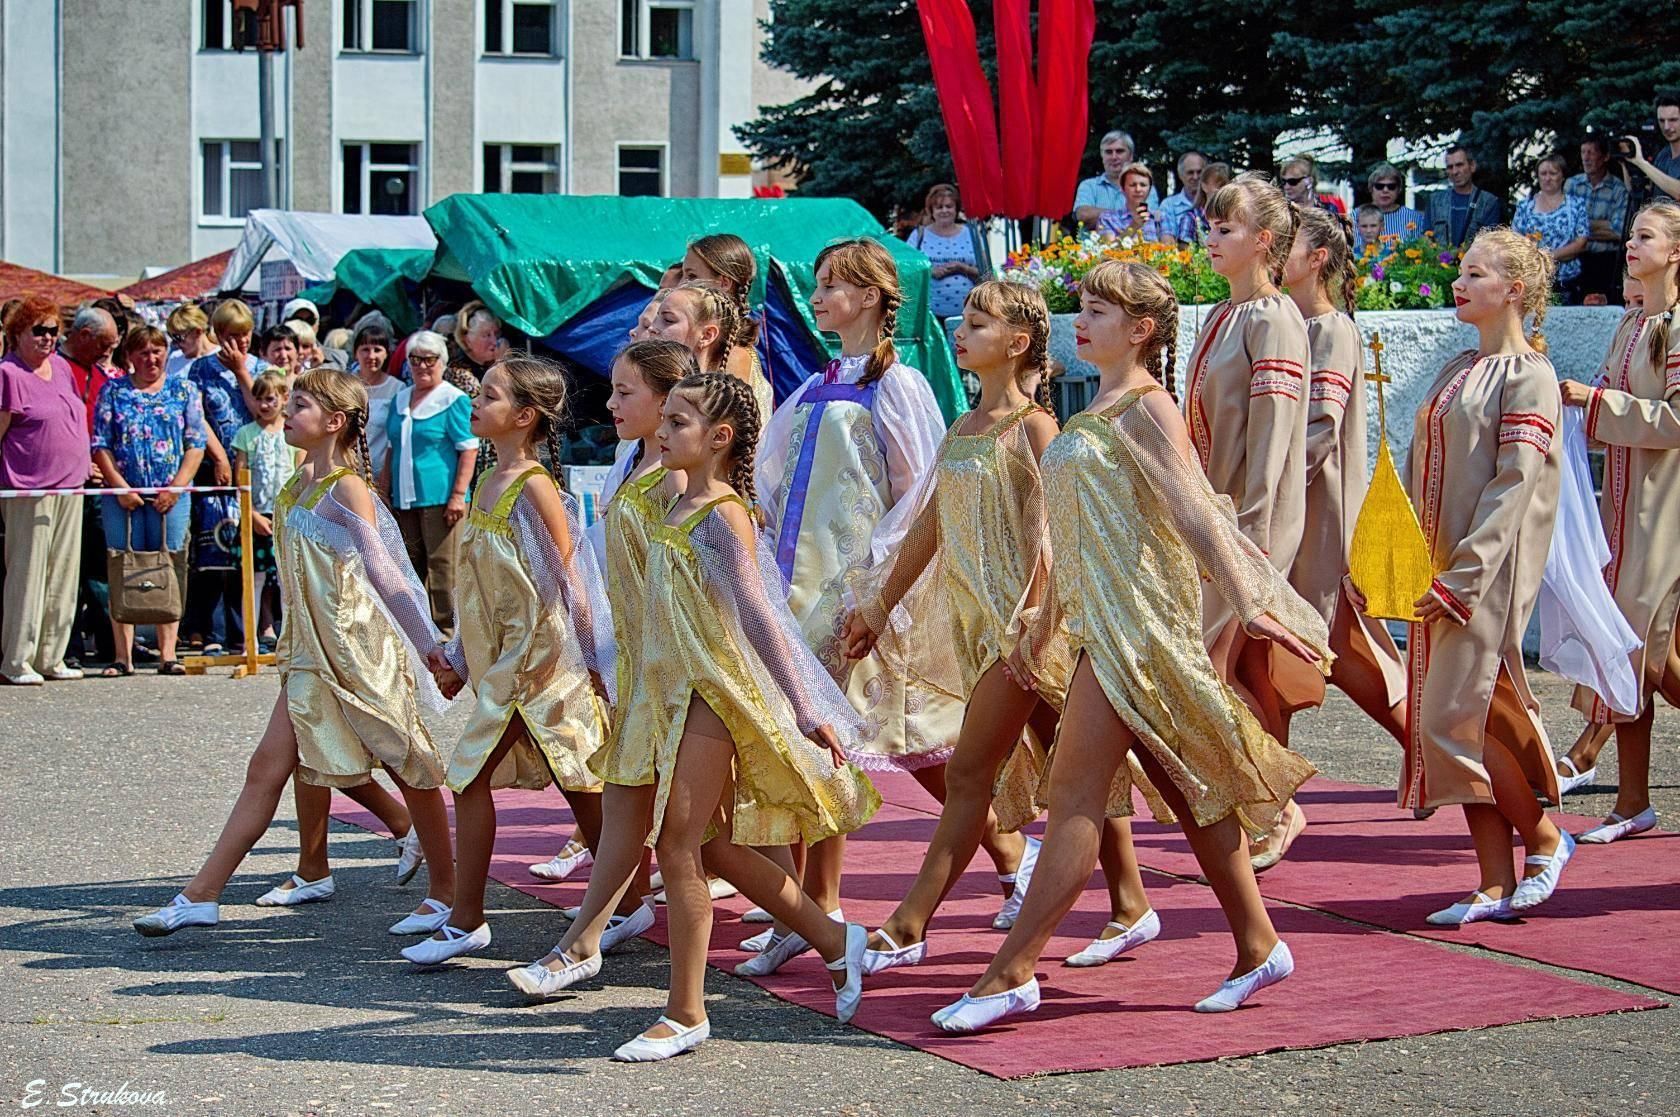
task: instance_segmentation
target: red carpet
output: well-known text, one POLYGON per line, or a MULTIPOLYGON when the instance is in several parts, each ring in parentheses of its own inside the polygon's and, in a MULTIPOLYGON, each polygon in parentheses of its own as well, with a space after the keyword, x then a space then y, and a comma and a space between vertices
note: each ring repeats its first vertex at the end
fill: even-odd
MULTIPOLYGON (((1058 961, 1094 937, 1107 918, 1106 898, 1096 877, 1038 967, 1045 1002, 1036 1014, 977 1036, 947 1036, 928 1022, 928 1014, 965 992, 1004 937, 989 926, 1000 899, 983 855, 956 888, 935 923, 928 964, 874 977, 855 1023, 864 1029, 999 1077, 1187 1062, 1247 1054, 1656 1007, 1661 1003, 1438 947, 1415 938, 1371 930, 1313 911, 1278 906, 1272 916, 1296 956, 1298 971, 1287 983, 1262 993, 1241 1012, 1213 1017, 1195 1014, 1188 1007, 1215 987, 1229 970, 1232 945, 1209 890, 1153 873, 1146 878, 1164 925, 1162 938, 1120 961, 1094 970, 1065 968, 1058 961), (1451 989, 1480 989, 1476 998, 1440 994, 1451 989)), ((848 847, 847 916, 874 925, 886 916, 913 878, 932 828, 931 801, 908 778, 878 781, 890 804, 848 847)), ((500 826, 493 877, 557 907, 580 902, 584 884, 544 884, 527 875, 526 864, 550 857, 571 826, 555 793, 499 792, 500 826)), ((791 1002, 832 1014, 832 998, 820 960, 813 953, 758 984, 791 1002)), ((728 917, 748 906, 739 898, 718 903, 711 962, 727 970, 744 957, 735 944, 758 929, 728 917)), ((346 821, 367 826, 372 818, 343 800, 334 814, 346 821)), ((1159 836, 1140 826, 1140 845, 1153 853, 1159 836)), ((649 938, 665 942, 663 916, 649 938)))
MULTIPOLYGON (((1267 897, 1407 933, 1479 946, 1562 967, 1596 973, 1680 995, 1680 888, 1674 868, 1676 834, 1656 831, 1607 846, 1580 846, 1553 898, 1526 919, 1509 923, 1481 922, 1458 930, 1428 927, 1424 917, 1464 896, 1477 882, 1477 871, 1461 809, 1447 807, 1422 823, 1394 806, 1392 790, 1313 780, 1299 798, 1311 823, 1286 860, 1259 879, 1267 897)), ((1195 876, 1199 870, 1178 830, 1140 821, 1134 832, 1141 864, 1166 872, 1195 876)), ((1578 834, 1600 821, 1573 815, 1554 816, 1565 829, 1578 834)))

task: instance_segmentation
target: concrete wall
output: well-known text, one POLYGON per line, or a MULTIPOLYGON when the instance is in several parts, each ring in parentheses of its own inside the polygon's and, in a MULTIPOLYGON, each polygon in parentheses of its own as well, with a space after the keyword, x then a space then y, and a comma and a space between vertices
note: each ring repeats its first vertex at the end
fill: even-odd
POLYGON ((666 183, 669 196, 700 194, 698 157, 700 118, 700 63, 692 61, 644 61, 619 58, 619 6, 616 0, 574 0, 572 33, 574 61, 573 158, 573 194, 617 194, 617 144, 666 144, 666 183))
MULTIPOLYGON (((477 191, 480 161, 476 121, 476 71, 483 44, 481 21, 482 0, 433 0, 431 7, 430 99, 431 111, 429 152, 424 156, 427 166, 425 204, 456 193, 477 191)), ((558 74, 559 67, 551 62, 544 67, 558 74)), ((515 102, 501 102, 503 114, 515 102)))
POLYGON ((305 3, 305 49, 292 51, 291 116, 293 139, 290 158, 291 205, 293 209, 333 213, 339 209, 339 197, 334 188, 339 157, 331 122, 334 89, 334 64, 340 39, 334 2, 305 3))
POLYGON ((84 0, 69 6, 61 22, 63 50, 62 116, 62 271, 73 274, 137 274, 146 264, 182 262, 190 253, 196 159, 193 145, 185 62, 194 36, 193 4, 138 4, 128 0, 84 0))

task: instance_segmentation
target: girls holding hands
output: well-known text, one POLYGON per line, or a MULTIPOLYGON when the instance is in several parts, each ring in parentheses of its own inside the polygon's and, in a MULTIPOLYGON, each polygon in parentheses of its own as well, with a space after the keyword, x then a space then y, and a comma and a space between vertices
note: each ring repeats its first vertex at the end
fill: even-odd
MULTIPOLYGON (((1618 800, 1603 824, 1579 836, 1582 842, 1602 844, 1649 830, 1657 823, 1649 793, 1649 766, 1655 690, 1661 689, 1666 697, 1680 693, 1672 652, 1680 597, 1680 551, 1672 545, 1680 513, 1680 334, 1672 319, 1680 296, 1680 205, 1665 201, 1646 206, 1637 214, 1627 244, 1627 276, 1641 286, 1642 306, 1627 312, 1605 358, 1600 384, 1592 388, 1570 380, 1560 384, 1563 404, 1585 408, 1587 437, 1607 446, 1601 512, 1613 557, 1604 575, 1620 609, 1643 641, 1632 664, 1642 685, 1641 710, 1631 718, 1614 713, 1591 689, 1577 688, 1573 702, 1593 726, 1615 724, 1619 769, 1618 800)), ((1558 763, 1579 775, 1596 767, 1596 753, 1580 744, 1558 763)))
POLYGON ((441 709, 442 699, 423 665, 426 651, 438 647, 423 589, 409 564, 393 519, 370 489, 366 443, 368 394, 354 377, 318 367, 300 375, 293 385, 284 426, 287 442, 303 452, 303 460, 275 501, 274 528, 285 620, 276 652, 283 690, 249 766, 244 787, 209 860, 170 904, 133 922, 147 936, 167 935, 183 927, 217 925, 219 897, 230 877, 272 821, 281 791, 297 770, 304 783, 325 788, 365 784, 376 766, 384 764, 403 795, 431 871, 428 900, 416 919, 449 912, 454 882, 447 818, 439 787, 445 766, 419 715, 422 701, 441 709))
POLYGON ((566 394, 564 374, 558 367, 531 357, 508 357, 489 368, 472 403, 472 432, 495 447, 495 466, 479 479, 461 542, 456 589, 456 638, 428 658, 447 694, 469 681, 477 695, 472 714, 449 764, 447 782, 455 794, 458 856, 457 903, 435 936, 402 951, 416 964, 434 965, 490 944, 491 932, 483 917, 483 896, 496 829, 493 787, 544 788, 552 781, 565 793, 587 843, 597 845, 601 825, 600 784, 586 764, 603 741, 605 718, 594 624, 606 601, 573 507, 537 459, 536 443, 547 438, 555 462, 566 394))
MULTIPOLYGON (((1468 897, 1427 917, 1433 925, 1453 925, 1508 916, 1548 899, 1575 845, 1547 816, 1536 798, 1555 805, 1560 797, 1548 741, 1523 672, 1522 637, 1537 598, 1549 550, 1559 494, 1561 443, 1553 438, 1561 409, 1557 379, 1537 330, 1547 307, 1553 262, 1535 243, 1505 228, 1480 232, 1464 255, 1453 289, 1459 319, 1477 328, 1480 345, 1455 357, 1439 372, 1416 416, 1407 484, 1438 573, 1429 592, 1418 601, 1408 640, 1410 721, 1398 805, 1418 810, 1462 803, 1480 867, 1480 885, 1468 897), (1525 875, 1519 882, 1510 860, 1513 828, 1526 846, 1525 875), (1534 313, 1536 334, 1525 337, 1523 319, 1534 313)), ((1366 602, 1349 581, 1349 603, 1361 609, 1366 602)))
MULTIPOLYGON (((1229 502, 1215 494, 1196 465, 1190 435, 1163 383, 1172 367, 1162 356, 1176 333, 1177 299, 1163 277, 1143 265, 1103 262, 1082 283, 1082 310, 1075 326, 1080 353, 1102 373, 1097 396, 1048 447, 1042 459, 1054 587, 1021 643, 1029 650, 1049 645, 1064 624, 1075 662, 1049 778, 1049 825, 1031 886, 1017 922, 990 967, 967 994, 932 1017, 946 1031, 970 1031, 1039 1005, 1034 967, 1054 929, 1081 893, 1095 862, 1104 816, 1130 814, 1133 759, 1178 820, 1231 926, 1238 953, 1230 980, 1196 1006, 1199 1011, 1227 1011, 1293 972, 1293 960, 1268 919, 1250 864, 1246 840, 1267 832, 1295 790, 1315 769, 1270 736, 1217 670, 1203 642, 1203 596, 1217 597, 1231 609, 1246 638, 1270 643, 1310 665, 1323 662, 1328 636, 1322 618, 1289 588, 1283 576, 1241 532, 1229 502)), ((1027 652, 1017 652, 1010 669, 1031 681, 1041 669, 1027 652)))

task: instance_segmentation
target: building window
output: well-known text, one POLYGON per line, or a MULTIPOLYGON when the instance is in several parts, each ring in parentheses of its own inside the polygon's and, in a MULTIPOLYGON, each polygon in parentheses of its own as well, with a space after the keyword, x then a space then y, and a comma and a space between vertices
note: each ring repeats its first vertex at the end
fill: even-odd
POLYGON ((559 150, 558 146, 509 144, 486 144, 483 149, 483 171, 482 190, 486 193, 551 194, 559 192, 559 150))
POLYGON ((559 9, 557 0, 485 0, 485 53, 540 57, 554 57, 558 52, 557 14, 559 9))
POLYGON ((395 143, 348 143, 343 146, 342 183, 342 212, 348 214, 391 215, 411 216, 418 214, 419 145, 395 143))
POLYGON ((201 220, 211 222, 243 220, 251 210, 262 206, 263 183, 259 140, 208 140, 201 143, 202 175, 201 220))
POLYGON ((665 196, 665 191, 664 146, 623 146, 618 147, 618 193, 622 196, 665 196))
POLYGON ((419 0, 343 0, 342 50, 364 52, 419 53, 419 0))
POLYGON ((203 0, 203 50, 233 50, 237 47, 255 47, 257 43, 257 21, 254 16, 240 20, 234 17, 234 0, 203 0), (234 34, 241 24, 245 31, 245 42, 234 42, 234 34))
POLYGON ((691 60, 695 57, 693 44, 694 0, 621 0, 620 19, 621 23, 620 52, 623 57, 662 60, 691 60))

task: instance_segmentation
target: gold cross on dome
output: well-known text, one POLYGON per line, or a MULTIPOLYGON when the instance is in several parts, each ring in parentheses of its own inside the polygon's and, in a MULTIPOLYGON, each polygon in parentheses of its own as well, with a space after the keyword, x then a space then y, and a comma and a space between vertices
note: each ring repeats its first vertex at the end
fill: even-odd
POLYGON ((1378 332, 1373 331, 1368 346, 1373 355, 1374 370, 1366 376, 1371 381, 1380 384, 1390 382, 1391 378, 1382 372, 1381 355, 1385 347, 1378 332))

